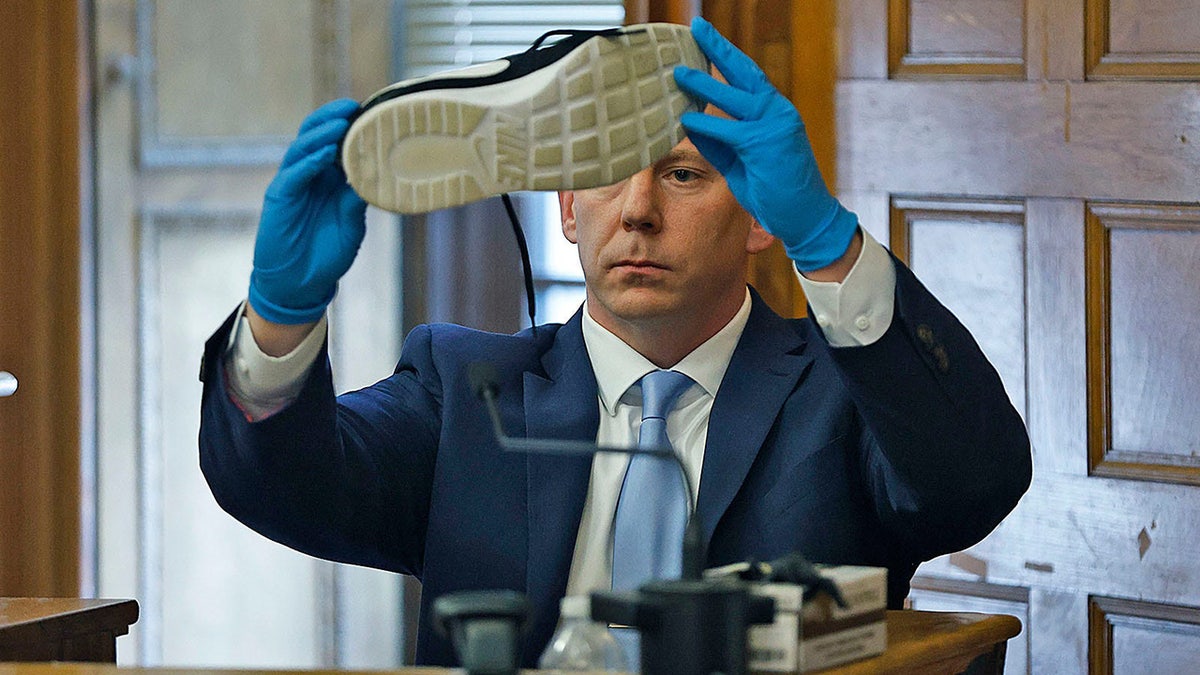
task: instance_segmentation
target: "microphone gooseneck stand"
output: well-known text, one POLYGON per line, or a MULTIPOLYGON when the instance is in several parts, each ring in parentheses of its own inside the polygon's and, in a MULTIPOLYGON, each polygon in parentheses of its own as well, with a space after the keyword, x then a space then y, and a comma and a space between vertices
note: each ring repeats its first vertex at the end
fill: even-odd
POLYGON ((713 673, 744 675, 749 672, 746 633, 749 625, 772 623, 774 616, 774 600, 768 597, 752 595, 746 582, 736 578, 703 579, 706 556, 703 535, 694 511, 695 489, 678 455, 669 448, 651 449, 612 447, 570 440, 516 438, 505 435, 497 401, 499 388, 494 367, 485 363, 471 364, 468 373, 472 388, 486 405, 496 440, 503 450, 520 453, 590 455, 600 452, 628 454, 648 454, 672 460, 681 473, 687 487, 691 509, 684 534, 681 580, 652 580, 633 592, 595 592, 591 594, 592 619, 636 628, 640 634, 641 672, 645 675, 708 675, 713 673))

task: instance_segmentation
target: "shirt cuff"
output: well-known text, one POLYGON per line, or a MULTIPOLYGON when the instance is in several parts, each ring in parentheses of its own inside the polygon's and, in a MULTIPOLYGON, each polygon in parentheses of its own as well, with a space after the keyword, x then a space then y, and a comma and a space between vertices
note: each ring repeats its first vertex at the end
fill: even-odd
POLYGON ((309 371, 319 355, 327 332, 327 317, 323 315, 308 335, 292 352, 280 357, 268 356, 259 347, 254 339, 244 307, 232 333, 225 360, 226 376, 229 395, 250 421, 260 421, 287 407, 299 395, 309 371))
POLYGON ((884 248, 863 228, 863 245, 857 261, 842 282, 821 282, 809 280, 797 271, 797 276, 813 313, 813 317, 821 328, 829 344, 834 347, 847 347, 869 345, 881 338, 891 324, 893 318, 896 281, 894 264, 884 248))

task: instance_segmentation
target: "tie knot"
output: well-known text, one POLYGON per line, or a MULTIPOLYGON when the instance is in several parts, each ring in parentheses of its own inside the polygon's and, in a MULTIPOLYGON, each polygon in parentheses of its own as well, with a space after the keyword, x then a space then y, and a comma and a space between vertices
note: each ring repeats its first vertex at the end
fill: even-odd
POLYGON ((685 374, 671 370, 656 370, 647 374, 640 380, 643 400, 643 420, 650 418, 660 418, 665 419, 679 397, 693 384, 693 380, 685 374))

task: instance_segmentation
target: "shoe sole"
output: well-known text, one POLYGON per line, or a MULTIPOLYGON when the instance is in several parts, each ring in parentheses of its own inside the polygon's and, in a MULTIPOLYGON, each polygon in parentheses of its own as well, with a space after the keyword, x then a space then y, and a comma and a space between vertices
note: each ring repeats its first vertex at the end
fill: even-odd
POLYGON ((412 214, 456 206, 512 191, 583 189, 616 183, 655 163, 685 137, 679 116, 700 106, 676 87, 672 71, 679 64, 708 72, 708 62, 684 25, 648 24, 641 30, 610 37, 594 37, 552 64, 514 80, 473 88, 429 90, 384 101, 366 109, 351 127, 342 146, 342 163, 352 188, 369 203, 389 211, 412 214))

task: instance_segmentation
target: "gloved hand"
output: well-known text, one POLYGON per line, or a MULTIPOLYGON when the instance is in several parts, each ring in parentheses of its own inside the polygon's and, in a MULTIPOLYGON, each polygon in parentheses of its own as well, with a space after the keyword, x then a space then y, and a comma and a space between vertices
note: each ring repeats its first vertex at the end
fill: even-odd
POLYGON ((800 271, 818 270, 838 260, 847 250, 857 230, 857 216, 844 208, 828 191, 819 172, 801 117, 793 105, 771 85, 763 71, 748 57, 717 32, 709 22, 697 17, 691 24, 692 33, 699 46, 729 83, 724 85, 709 74, 679 65, 674 73, 677 84, 684 92, 718 107, 734 119, 726 119, 694 111, 683 114, 681 121, 694 145, 723 176, 739 203, 770 233, 782 241, 789 257, 800 271))
POLYGON ((349 128, 348 118, 358 109, 357 101, 340 99, 323 105, 308 116, 300 126, 297 138, 287 150, 277 174, 266 191, 256 241, 249 293, 249 304, 266 320, 283 324, 301 324, 319 320, 334 295, 338 281, 349 268, 364 237, 366 203, 349 186, 338 159, 338 145, 349 128))

